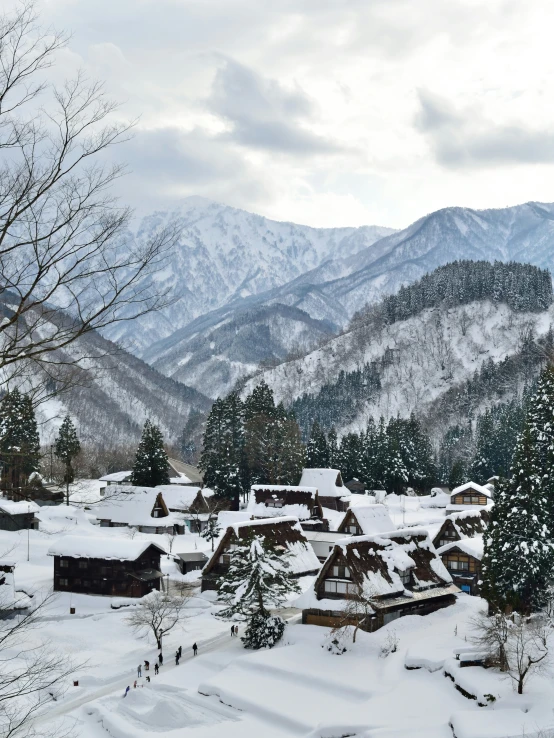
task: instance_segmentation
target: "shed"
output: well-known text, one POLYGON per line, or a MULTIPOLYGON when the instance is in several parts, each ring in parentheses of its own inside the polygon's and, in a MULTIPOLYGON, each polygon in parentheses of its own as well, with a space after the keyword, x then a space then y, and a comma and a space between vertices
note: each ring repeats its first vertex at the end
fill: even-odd
POLYGON ((12 501, 4 499, 0 499, 0 529, 10 531, 24 530, 29 529, 38 530, 39 526, 39 521, 34 515, 39 511, 40 507, 34 501, 12 501))
POLYGON ((344 485, 350 493, 355 494, 361 494, 361 495, 365 494, 365 484, 359 480, 354 478, 345 483, 344 485))
POLYGON ((186 574, 192 571, 204 569, 203 568, 208 560, 208 556, 203 552, 195 551, 193 552, 179 553, 175 554, 178 559, 177 563, 182 574, 186 574))

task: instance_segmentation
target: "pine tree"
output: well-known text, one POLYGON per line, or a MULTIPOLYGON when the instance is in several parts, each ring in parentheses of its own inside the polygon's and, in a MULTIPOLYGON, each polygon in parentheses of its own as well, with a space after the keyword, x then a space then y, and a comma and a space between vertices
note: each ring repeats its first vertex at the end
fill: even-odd
POLYGON ((550 511, 548 523, 550 530, 554 532, 554 468, 552 464, 554 453, 554 366, 549 365, 543 371, 540 376, 534 393, 528 401, 527 420, 535 440, 539 467, 545 493, 548 500, 548 510, 550 511))
POLYGON ((326 437, 317 421, 313 423, 308 443, 306 449, 306 462, 308 468, 329 468, 329 451, 326 437))
POLYGON ((204 471, 204 484, 214 490, 216 498, 229 500, 232 509, 238 510, 240 497, 245 494, 249 484, 247 460, 245 446, 244 417, 244 406, 237 393, 232 393, 227 398, 216 400, 209 414, 203 440, 203 449, 198 466, 204 471))
POLYGON ((219 526, 217 517, 211 515, 208 519, 206 527, 201 533, 201 537, 211 543, 211 549, 213 553, 214 547, 215 540, 217 540, 221 532, 221 527, 219 526))
POLYGON ((329 456, 329 466, 334 469, 338 468, 339 456, 339 447, 338 443, 337 434, 334 427, 330 429, 327 435, 327 444, 329 456))
POLYGON ((81 445, 78 438, 76 429, 69 415, 67 415, 64 419, 60 427, 58 435, 55 441, 55 447, 54 452, 57 458, 61 460, 65 467, 64 480, 66 487, 66 505, 69 505, 69 489, 70 485, 74 480, 74 471, 72 467, 72 461, 79 453, 81 449, 81 445))
POLYGON ((153 487, 170 483, 168 457, 164 447, 163 438, 159 427, 147 420, 144 425, 141 440, 137 450, 131 478, 131 483, 136 486, 153 487))
POLYGON ((480 416, 477 422, 476 441, 476 448, 475 455, 469 470, 471 478, 482 484, 488 479, 498 473, 497 447, 495 435, 495 428, 491 412, 488 409, 484 414, 480 416))
POLYGON ((285 624, 280 618, 271 617, 269 607, 282 607, 290 595, 300 592, 300 587, 290 572, 289 553, 280 553, 268 539, 262 536, 255 535, 248 538, 239 540, 232 554, 229 569, 225 575, 218 583, 218 601, 226 606, 219 616, 227 618, 239 614, 248 618, 248 624, 242 640, 246 648, 272 647, 283 635, 285 624))
POLYGON ((483 576, 482 595, 500 611, 509 606, 524 614, 535 612, 545 604, 553 569, 553 557, 550 539, 548 499, 544 493, 541 471, 540 455, 532 425, 526 424, 515 451, 511 479, 502 483, 497 490, 489 527, 484 539, 483 576))
POLYGON ((38 471, 40 458, 40 440, 33 406, 30 397, 16 389, 5 394, 0 403, 0 455, 2 463, 2 489, 20 489, 27 486, 30 474, 38 471))

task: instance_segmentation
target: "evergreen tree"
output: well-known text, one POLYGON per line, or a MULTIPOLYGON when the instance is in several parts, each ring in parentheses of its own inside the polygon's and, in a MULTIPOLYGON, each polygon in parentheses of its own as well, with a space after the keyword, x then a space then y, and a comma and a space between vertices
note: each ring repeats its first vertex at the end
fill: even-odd
POLYGON ((549 519, 548 523, 550 530, 554 532, 554 467, 552 463, 554 454, 554 367, 550 365, 544 369, 539 378, 535 392, 528 401, 527 420, 536 443, 536 448, 540 472, 543 483, 543 488, 548 500, 549 519))
POLYGON ((250 395, 244 400, 244 414, 246 422, 253 417, 261 415, 268 417, 272 417, 275 413, 276 406, 275 405, 273 390, 268 386, 264 379, 255 387, 250 395))
POLYGON ((249 538, 240 539, 232 554, 229 568, 225 575, 218 583, 218 601, 226 606, 219 616, 227 618, 237 614, 245 616, 249 621, 242 641, 247 648, 272 647, 283 635, 285 624, 281 619, 271 617, 268 607, 282 607, 289 595, 300 592, 300 587, 291 574, 289 560, 291 554, 278 552, 274 545, 263 536, 255 535, 249 538))
POLYGON ((329 451, 325 434, 317 421, 313 423, 309 439, 306 450, 306 462, 308 468, 329 468, 329 451))
POLYGON ((535 612, 545 604, 552 576, 553 556, 550 540, 548 497, 544 494, 540 458, 536 436, 531 425, 527 423, 515 450, 511 479, 500 484, 495 495, 495 504, 491 512, 490 524, 484 539, 483 576, 482 595, 498 609, 503 610, 508 606, 524 614, 535 612))
POLYGON ((170 483, 168 457, 164 447, 163 438, 159 427, 147 420, 144 425, 140 442, 137 450, 131 478, 132 485, 138 486, 153 487, 170 483))
POLYGON ((61 460, 65 467, 64 480, 66 487, 66 505, 69 505, 69 488, 75 477, 72 465, 72 461, 79 453, 81 449, 81 445, 77 435, 76 429, 69 415, 67 415, 64 419, 60 427, 58 435, 55 441, 54 454, 61 460))
POLYGON ((497 450, 495 439, 495 429, 492 415, 490 410, 486 410, 484 414, 479 417, 477 422, 476 439, 476 447, 475 456, 470 467, 469 472, 471 478, 481 484, 485 483, 487 479, 497 474, 498 469, 497 450))
POLYGON ((337 434, 335 428, 331 428, 327 435, 327 444, 329 456, 329 464, 330 468, 338 468, 339 458, 339 447, 338 443, 337 434))
POLYGON ((249 483, 245 444, 244 421, 244 406, 239 396, 232 392, 227 398, 216 400, 209 414, 203 440, 203 448, 199 464, 204 473, 204 484, 214 490, 215 498, 229 500, 232 509, 238 510, 240 497, 248 488, 249 483))
POLYGON ((5 394, 0 403, 0 456, 2 463, 2 489, 19 489, 27 487, 30 474, 38 471, 40 456, 40 443, 39 434, 32 402, 29 396, 21 393, 17 388, 5 394))
POLYGON ((201 537, 211 543, 211 549, 213 553, 214 547, 215 540, 217 540, 221 532, 221 528, 218 523, 218 520, 216 516, 211 515, 208 519, 206 527, 201 533, 201 537))

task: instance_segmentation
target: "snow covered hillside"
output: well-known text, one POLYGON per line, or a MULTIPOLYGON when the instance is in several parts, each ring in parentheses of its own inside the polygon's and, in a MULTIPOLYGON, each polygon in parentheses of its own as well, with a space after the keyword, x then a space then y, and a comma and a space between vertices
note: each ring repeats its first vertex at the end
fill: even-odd
POLYGON ((360 399, 353 419, 337 423, 337 429, 344 430, 364 428, 369 415, 376 417, 407 416, 413 411, 426 412, 455 385, 470 378, 488 359, 498 362, 519 352, 530 336, 545 336, 554 320, 554 307, 539 313, 514 312, 506 304, 494 304, 488 301, 479 301, 447 310, 432 308, 406 320, 383 326, 377 331, 366 325, 339 336, 303 357, 263 371, 246 383, 245 393, 249 391, 263 378, 273 388, 276 400, 289 405, 304 394, 316 395, 324 386, 336 383, 341 372, 352 372, 372 363, 379 373, 381 388, 368 400, 360 399))
POLYGON ((112 340, 121 340, 137 354, 154 342, 185 326, 196 318, 222 306, 237 297, 243 298, 270 290, 293 280, 336 256, 351 256, 386 235, 393 233, 393 229, 375 226, 360 228, 317 229, 295 224, 274 221, 197 197, 188 197, 177 211, 156 213, 142 220, 136 237, 146 236, 170 221, 175 221, 182 230, 178 243, 169 255, 165 268, 147 280, 155 289, 168 292, 172 303, 160 313, 108 329, 105 334, 112 340))

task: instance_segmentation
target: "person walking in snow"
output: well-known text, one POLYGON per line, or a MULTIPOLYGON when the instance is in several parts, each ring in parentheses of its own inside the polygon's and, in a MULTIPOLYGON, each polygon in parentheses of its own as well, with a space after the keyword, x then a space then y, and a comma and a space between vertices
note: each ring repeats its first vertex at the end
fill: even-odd
POLYGON ((179 652, 177 649, 175 656, 175 663, 177 667, 179 664, 179 652))
POLYGON ((181 658, 182 654, 182 646, 179 646, 178 652, 179 654, 179 658, 181 658))
POLYGON ((235 628, 234 623, 231 627, 231 637, 234 637, 235 635, 235 628))
POLYGON ((125 698, 130 690, 130 686, 127 686, 126 691, 125 689, 125 694, 123 695, 125 698))
POLYGON ((150 676, 146 676, 146 681, 148 684, 151 680, 150 681, 150 676))
POLYGON ((194 657, 195 656, 197 655, 198 648, 196 643, 194 643, 192 647, 194 657))
POLYGON ((149 671, 149 661, 145 660, 144 663, 145 667, 145 671, 149 671))
POLYGON ((133 685, 133 689, 134 687, 136 690, 137 684, 137 680, 135 680, 133 685))
POLYGON ((238 625, 235 625, 235 636, 238 637, 239 627, 238 625))
POLYGON ((137 678, 140 678, 142 675, 142 666, 140 663, 137 668, 137 678))
POLYGON ((159 667, 157 662, 154 667, 154 671, 155 675, 158 675, 159 671, 159 667))

